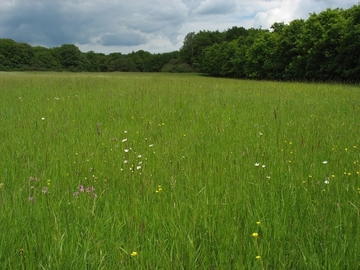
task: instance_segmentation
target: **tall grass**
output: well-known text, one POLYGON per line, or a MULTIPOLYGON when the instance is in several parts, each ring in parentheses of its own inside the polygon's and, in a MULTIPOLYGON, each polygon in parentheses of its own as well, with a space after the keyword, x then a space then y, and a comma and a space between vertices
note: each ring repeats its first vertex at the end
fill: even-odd
POLYGON ((207 78, 193 75, 136 74, 0 73, 0 232, 0 264, 2 269, 354 269, 360 268, 360 126, 360 87, 341 85, 262 82, 207 78))

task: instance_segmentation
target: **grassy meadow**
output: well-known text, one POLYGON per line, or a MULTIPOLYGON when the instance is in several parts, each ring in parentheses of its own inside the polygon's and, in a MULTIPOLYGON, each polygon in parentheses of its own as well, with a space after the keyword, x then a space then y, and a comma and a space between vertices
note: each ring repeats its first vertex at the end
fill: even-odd
POLYGON ((0 269, 296 269, 360 269, 360 87, 351 85, 265 82, 209 78, 196 75, 121 73, 106 74, 96 73, 0 73, 0 269))

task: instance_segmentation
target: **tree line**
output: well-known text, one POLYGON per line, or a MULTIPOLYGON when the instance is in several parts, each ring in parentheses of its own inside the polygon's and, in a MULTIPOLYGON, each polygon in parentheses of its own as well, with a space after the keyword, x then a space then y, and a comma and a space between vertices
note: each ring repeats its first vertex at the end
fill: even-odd
POLYGON ((213 76, 243 78, 279 80, 354 81, 360 82, 360 4, 346 10, 340 9, 328 9, 318 14, 312 13, 307 20, 298 19, 292 21, 288 24, 280 23, 274 23, 270 30, 260 29, 247 29, 234 27, 224 32, 201 31, 197 33, 188 33, 179 52, 184 60, 199 71, 213 76))
POLYGON ((190 32, 185 38, 182 46, 179 51, 159 54, 152 54, 142 50, 128 54, 114 53, 107 55, 91 51, 86 53, 81 52, 75 45, 67 44, 55 48, 33 47, 25 43, 19 43, 9 39, 0 39, 0 70, 5 71, 19 70, 50 71, 72 71, 107 72, 116 71, 149 72, 200 72, 211 76, 241 78, 276 80, 292 80, 339 81, 360 82, 360 3, 348 9, 327 9, 317 14, 312 12, 306 20, 300 19, 294 20, 287 24, 280 22, 274 23, 270 29, 260 29, 239 27, 235 26, 222 32, 218 31, 210 31, 190 32))
POLYGON ((127 71, 136 72, 158 72, 162 71, 169 72, 192 72, 191 66, 183 63, 179 63, 179 51, 159 54, 154 54, 141 50, 128 54, 124 54, 117 52, 106 55, 102 53, 97 53, 90 51, 85 53, 80 51, 78 47, 72 44, 65 44, 59 47, 49 48, 38 46, 33 47, 25 43, 20 43, 10 39, 0 39, 0 71, 46 71, 99 72, 127 71))

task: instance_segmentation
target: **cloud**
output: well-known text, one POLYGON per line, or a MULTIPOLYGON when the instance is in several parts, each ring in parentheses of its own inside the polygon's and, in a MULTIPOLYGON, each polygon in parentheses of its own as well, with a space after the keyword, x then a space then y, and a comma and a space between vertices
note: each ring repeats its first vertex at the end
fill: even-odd
POLYGON ((236 6, 236 1, 234 0, 223 1, 221 0, 206 0, 201 2, 200 6, 196 9, 194 10, 194 14, 201 15, 215 15, 220 14, 224 15, 226 14, 235 12, 236 6))

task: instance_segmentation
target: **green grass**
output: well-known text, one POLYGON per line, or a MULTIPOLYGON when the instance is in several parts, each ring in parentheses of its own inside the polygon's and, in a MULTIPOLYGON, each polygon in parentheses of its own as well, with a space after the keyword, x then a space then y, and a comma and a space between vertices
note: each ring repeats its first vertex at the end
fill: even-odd
POLYGON ((360 90, 358 86, 321 84, 263 82, 208 78, 195 75, 141 74, 0 73, 0 232, 0 264, 2 269, 349 269, 360 269, 360 90))

